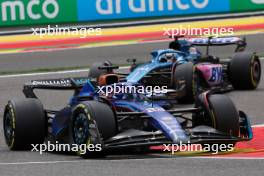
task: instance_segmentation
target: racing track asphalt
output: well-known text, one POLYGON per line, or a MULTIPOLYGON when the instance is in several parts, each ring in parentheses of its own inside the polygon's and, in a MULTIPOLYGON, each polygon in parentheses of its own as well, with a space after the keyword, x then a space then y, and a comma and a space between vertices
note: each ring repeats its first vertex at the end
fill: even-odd
MULTIPOLYGON (((120 64, 127 64, 126 60, 129 58, 138 58, 138 60, 148 60, 150 56, 149 52, 155 49, 168 48, 168 42, 154 42, 156 43, 142 44, 136 44, 121 46, 102 47, 96 48, 87 48, 73 49, 52 51, 38 52, 25 53, 5 54, 0 54, 0 72, 11 71, 26 71, 34 69, 57 68, 65 67, 88 66, 95 62, 107 60, 111 60, 113 63, 120 64)), ((251 35, 247 36, 248 48, 249 51, 253 51, 264 55, 264 49, 263 51, 264 41, 264 34, 258 34, 256 35, 251 35)), ((210 51, 218 56, 227 57, 234 51, 234 47, 215 47, 210 51)))
MULTIPOLYGON (((10 152, 5 145, 2 130, 2 119, 3 107, 9 99, 24 97, 21 91, 24 82, 34 79, 56 78, 60 77, 79 76, 86 76, 86 72, 81 73, 57 75, 50 75, 0 78, 0 172, 0 176, 6 176, 10 175, 15 176, 27 176, 32 175, 36 176, 57 175, 88 175, 100 176, 104 175, 113 176, 118 175, 122 176, 149 175, 177 175, 190 176, 207 175, 224 176, 228 175, 232 176, 263 175, 264 161, 255 159, 246 160, 244 159, 238 159, 234 160, 226 159, 184 158, 180 157, 173 157, 169 155, 161 154, 137 155, 139 154, 129 155, 113 155, 105 159, 83 160, 76 156, 68 154, 62 154, 46 153, 42 155, 34 152, 10 152)), ((48 66, 66 64, 74 64, 70 59, 74 58, 76 63, 85 63, 85 56, 90 54, 86 61, 92 62, 96 60, 95 58, 108 58, 102 54, 111 53, 112 61, 120 63, 120 59, 131 57, 147 58, 149 50, 154 48, 167 47, 166 43, 156 43, 154 44, 136 45, 122 46, 106 48, 100 48, 50 52, 46 53, 32 53, 22 54, 0 55, 0 69, 16 69, 21 67, 10 64, 16 62, 23 60, 21 69, 28 69, 27 61, 32 61, 32 66, 42 66, 42 63, 48 66), (9 65, 2 66, 2 64, 4 59, 11 59, 9 65), (90 60, 90 58, 94 58, 94 60, 90 60), (52 61, 56 63, 49 63, 52 61), (137 53, 135 57, 134 53, 137 53)), ((264 97, 264 79, 263 76, 259 88, 255 91, 236 91, 228 93, 239 109, 244 111, 250 116, 252 124, 264 124, 264 114, 263 109, 264 97)), ((71 92, 59 92, 38 92, 42 101, 43 101, 47 108, 52 108, 56 109, 63 106, 71 92)), ((263 34, 256 36, 249 36, 248 41, 251 50, 263 52, 264 40, 263 34)), ((230 55, 232 50, 217 50, 218 54, 222 56, 230 55)), ((264 59, 261 64, 264 65, 264 59)))

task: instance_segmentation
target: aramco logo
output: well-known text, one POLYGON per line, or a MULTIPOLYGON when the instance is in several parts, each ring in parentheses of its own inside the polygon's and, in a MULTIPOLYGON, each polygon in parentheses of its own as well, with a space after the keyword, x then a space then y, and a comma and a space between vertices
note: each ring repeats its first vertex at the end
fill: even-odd
MULTIPOLYGON (((180 10, 187 10, 191 8, 201 9, 205 8, 209 4, 209 0, 192 0, 188 3, 185 2, 187 1, 179 0, 127 0, 127 5, 129 10, 134 13, 154 12, 155 11, 172 11, 176 9, 176 8, 180 10)), ((121 5, 122 0, 96 0, 96 9, 99 14, 104 15, 121 14, 125 11, 124 6, 121 5)))
POLYGON ((27 3, 21 0, 16 0, 18 1, 5 1, 0 4, 0 10, 2 17, 2 21, 6 21, 10 20, 12 21, 21 20, 25 20, 27 15, 30 19, 34 20, 38 20, 44 17, 49 18, 47 19, 52 19, 56 18, 59 12, 59 6, 57 1, 55 0, 47 0, 40 2, 40 0, 32 0, 27 3), (35 12, 37 11, 32 9, 39 7, 42 10, 39 12, 35 12), (53 10, 48 10, 48 8, 52 9, 53 10))

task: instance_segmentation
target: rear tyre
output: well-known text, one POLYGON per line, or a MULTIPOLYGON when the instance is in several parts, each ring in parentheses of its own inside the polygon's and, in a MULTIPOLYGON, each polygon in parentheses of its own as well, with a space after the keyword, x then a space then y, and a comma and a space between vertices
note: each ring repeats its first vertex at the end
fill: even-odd
POLYGON ((107 70, 103 69, 99 69, 99 67, 104 66, 112 66, 112 63, 110 61, 106 61, 101 63, 99 62, 92 64, 92 65, 88 74, 88 78, 92 78, 98 80, 98 78, 102 75, 107 74, 107 70))
POLYGON ((261 64, 259 58, 255 55, 251 53, 246 52, 242 52, 240 53, 236 53, 231 60, 229 69, 230 81, 232 85, 235 89, 242 90, 248 90, 255 89, 257 88, 261 78, 261 64))
POLYGON ((32 148, 32 144, 41 144, 44 142, 46 134, 46 118, 43 106, 39 100, 37 99, 28 98, 28 99, 19 100, 15 100, 9 101, 5 108, 3 122, 5 140, 10 150, 28 150, 32 148))
POLYGON ((71 120, 71 124, 70 133, 72 135, 73 143, 79 145, 77 146, 86 145, 86 152, 80 151, 77 154, 84 158, 96 158, 105 156, 107 154, 103 147, 104 144, 103 141, 117 134, 117 124, 114 112, 107 104, 96 101, 88 101, 80 104, 75 107, 73 111, 73 115, 71 120), (89 146, 95 149, 88 149, 89 146))

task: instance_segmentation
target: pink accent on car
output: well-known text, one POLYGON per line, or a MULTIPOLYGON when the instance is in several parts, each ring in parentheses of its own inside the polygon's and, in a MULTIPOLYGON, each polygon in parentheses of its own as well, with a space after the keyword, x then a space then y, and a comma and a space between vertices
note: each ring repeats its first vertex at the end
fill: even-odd
POLYGON ((222 65, 220 64, 203 63, 196 65, 196 67, 197 69, 202 72, 203 77, 210 86, 216 86, 222 83, 223 79, 222 65))

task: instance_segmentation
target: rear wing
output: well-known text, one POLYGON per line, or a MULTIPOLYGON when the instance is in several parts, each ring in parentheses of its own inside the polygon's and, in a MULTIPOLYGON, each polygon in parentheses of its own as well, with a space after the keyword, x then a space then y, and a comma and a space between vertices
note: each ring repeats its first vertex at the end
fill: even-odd
POLYGON ((184 39, 188 41, 193 45, 200 46, 207 46, 208 44, 212 46, 216 45, 236 45, 242 43, 246 44, 246 40, 245 38, 235 37, 220 37, 216 38, 211 37, 207 38, 192 38, 184 39))
POLYGON ((236 52, 241 52, 245 50, 247 45, 246 40, 246 38, 234 37, 218 37, 216 38, 210 37, 208 38, 193 38, 187 39, 192 45, 201 46, 207 46, 207 55, 209 52, 209 46, 221 46, 236 45, 235 53, 236 52))
POLYGON ((77 78, 69 78, 53 79, 35 80, 33 80, 25 84, 24 85, 23 91, 24 95, 28 98, 37 98, 37 97, 34 93, 34 89, 38 89, 57 90, 78 90, 82 88, 86 83, 91 82, 89 81, 91 80, 86 77, 79 77, 77 78))
POLYGON ((192 45, 197 46, 207 46, 209 49, 209 46, 222 46, 235 45, 237 46, 235 50, 235 52, 239 52, 244 51, 247 45, 246 39, 244 36, 243 38, 239 37, 212 37, 204 38, 200 37, 194 38, 183 38, 183 36, 176 36, 174 38, 176 42, 179 40, 184 40, 188 42, 192 45))

